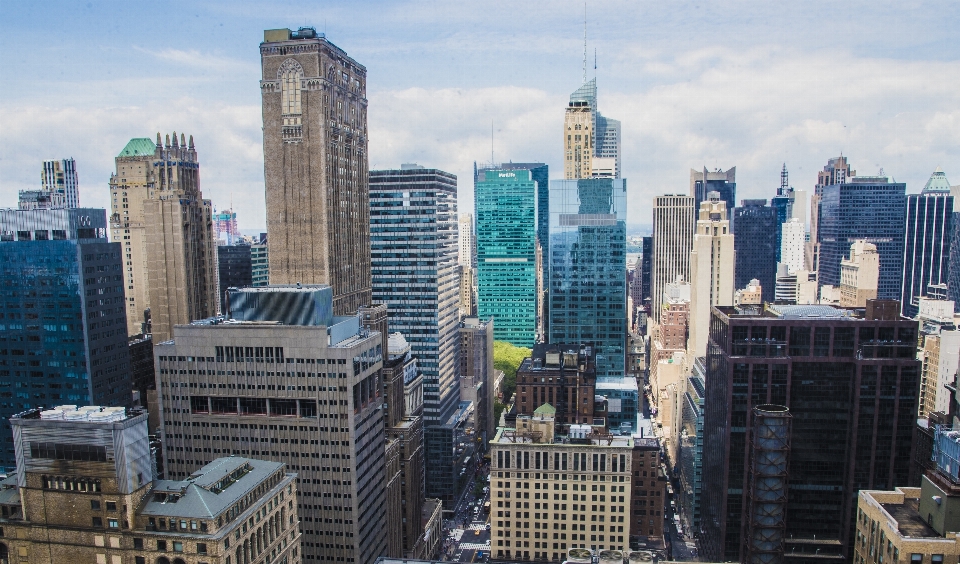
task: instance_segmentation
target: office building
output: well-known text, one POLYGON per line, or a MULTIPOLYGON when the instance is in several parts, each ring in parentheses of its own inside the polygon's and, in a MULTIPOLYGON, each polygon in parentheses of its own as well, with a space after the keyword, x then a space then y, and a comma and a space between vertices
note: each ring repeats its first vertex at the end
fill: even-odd
POLYGON ((952 413, 951 404, 955 377, 960 363, 960 333, 954 320, 954 305, 952 301, 927 298, 919 298, 918 318, 920 329, 917 357, 922 363, 918 418, 927 419, 935 412, 946 414, 952 413))
POLYGON ((461 264, 458 265, 459 285, 458 303, 460 316, 461 318, 474 316, 476 308, 476 302, 474 298, 474 269, 461 264))
MULTIPOLYGON (((954 301, 956 310, 960 314, 960 211, 956 211, 954 211, 952 221, 952 233, 950 242, 949 257, 949 278, 947 283, 949 300, 954 301)), ((960 209, 960 186, 954 186, 952 189, 956 195, 954 196, 955 206, 955 210, 960 209)))
POLYGON ((642 412, 638 381, 635 377, 626 376, 615 378, 601 378, 597 380, 595 387, 596 395, 604 398, 607 403, 607 425, 609 429, 625 434, 629 434, 637 431, 637 415, 642 412))
POLYGON ((678 276, 685 280, 690 280, 690 252, 693 247, 693 238, 696 228, 697 217, 694 206, 695 198, 691 196, 675 195, 665 195, 654 198, 651 268, 651 312, 656 323, 660 322, 660 300, 666 284, 674 282, 678 276))
POLYGON ((588 81, 585 74, 583 83, 570 97, 566 111, 564 132, 565 136, 565 179, 594 178, 621 178, 621 121, 605 117, 599 111, 597 101, 597 86, 595 78, 588 81))
POLYGON ((847 562, 853 557, 856 491, 891 487, 908 479, 921 363, 915 359, 918 322, 900 317, 897 301, 872 300, 863 311, 823 306, 770 305, 763 310, 720 307, 713 308, 705 381, 703 479, 700 540, 702 556, 713 561, 740 561, 749 526, 748 503, 758 495, 745 464, 755 441, 756 408, 771 404, 786 407, 793 420, 785 453, 789 461, 784 522, 781 529, 787 563, 816 557, 818 561, 847 562), (864 410, 861 406, 873 404, 878 409, 864 410))
POLYGON ((130 336, 145 331, 146 311, 150 310, 151 331, 158 342, 170 338, 172 325, 212 316, 218 311, 217 258, 212 226, 212 203, 202 198, 199 183, 199 161, 192 137, 177 136, 175 132, 162 143, 159 132, 155 143, 145 138, 132 138, 115 159, 116 171, 111 175, 109 183, 111 198, 110 222, 111 240, 122 243, 127 325, 130 336))
POLYGON ((881 299, 898 299, 900 295, 904 255, 905 184, 893 182, 887 177, 859 177, 850 177, 846 183, 823 186, 820 205, 819 232, 820 255, 818 272, 820 284, 837 286, 840 282, 840 264, 852 241, 863 239, 876 245, 880 263, 880 275, 877 295, 881 299))
POLYGON ((842 156, 829 159, 827 165, 819 172, 816 186, 810 202, 810 236, 805 248, 806 270, 816 273, 819 269, 820 259, 820 222, 822 198, 825 187, 847 183, 851 178, 856 176, 856 171, 852 170, 846 158, 842 156))
POLYGON ((685 528, 691 531, 700 531, 700 509, 703 490, 703 414, 705 394, 705 384, 704 377, 706 373, 705 358, 695 358, 692 374, 687 378, 686 386, 681 402, 681 425, 679 436, 678 470, 680 485, 680 499, 681 519, 685 528))
POLYGON ((458 256, 458 263, 471 268, 475 267, 475 241, 473 221, 473 214, 460 214, 458 221, 458 243, 459 247, 458 256))
POLYGON ((839 303, 840 307, 865 307, 868 300, 876 299, 878 286, 880 267, 876 245, 858 239, 850 247, 850 257, 841 260, 839 292, 840 296, 839 303))
POLYGON ((440 170, 423 168, 416 165, 406 165, 400 170, 370 171, 370 249, 373 278, 373 301, 387 305, 390 332, 401 332, 409 343, 423 375, 424 422, 427 426, 446 421, 457 407, 459 400, 459 319, 460 288, 457 245, 456 176, 440 170))
POLYGON ((33 409, 12 417, 17 458, 22 464, 15 473, 2 481, 0 559, 4 562, 30 562, 167 563, 200 562, 215 564, 261 561, 296 563, 301 557, 296 474, 287 472, 284 464, 243 457, 217 457, 206 465, 197 467, 183 480, 163 480, 155 477, 147 429, 147 414, 141 411, 126 413, 124 408, 66 405, 47 410, 33 409))
POLYGON ((753 278, 758 280, 763 293, 762 297, 763 301, 773 301, 776 277, 776 268, 778 259, 778 236, 780 225, 777 221, 777 209, 767 205, 766 200, 758 199, 742 200, 742 205, 734 209, 733 220, 737 234, 734 243, 736 263, 735 270, 735 288, 745 288, 753 278))
POLYGON ((752 278, 744 288, 736 290, 734 297, 734 306, 745 305, 761 305, 765 302, 762 298, 762 289, 758 280, 752 278))
MULTIPOLYGON (((131 385, 135 396, 134 405, 147 406, 147 400, 148 390, 155 389, 156 384, 152 337, 148 334, 140 334, 128 338, 128 347, 131 385)), ((156 431, 155 427, 150 431, 156 431)))
POLYGON ((630 500, 632 509, 631 514, 630 536, 631 544, 642 549, 664 550, 666 546, 664 508, 669 502, 667 498, 667 485, 670 481, 662 470, 661 445, 658 439, 634 434, 632 438, 634 446, 631 464, 633 475, 630 500))
POLYGON ((782 244, 782 232, 780 227, 794 217, 793 209, 796 202, 797 195, 793 187, 789 186, 789 177, 785 162, 784 162, 780 177, 780 185, 775 196, 770 201, 771 208, 775 209, 777 229, 776 239, 777 251, 777 261, 782 262, 781 248, 782 244))
POLYGON ((129 406, 132 401, 122 274, 121 244, 108 242, 106 216, 103 209, 76 208, 51 210, 0 210, 0 259, 3 263, 2 284, 5 290, 0 336, 0 465, 11 472, 16 465, 9 420, 14 413, 54 403, 96 403, 113 406, 129 406))
POLYGON ((547 343, 591 343, 594 347, 598 378, 625 376, 626 305, 626 181, 609 179, 554 180, 550 190, 550 251, 548 269, 549 322, 547 343))
POLYGON ((592 348, 587 345, 537 344, 533 348, 531 356, 523 360, 517 370, 515 410, 518 415, 532 415, 536 409, 547 403, 554 409, 553 417, 559 425, 583 424, 594 425, 595 387, 597 382, 595 361, 592 348))
POLYGON ((359 316, 333 317, 333 291, 329 286, 273 287, 244 289, 230 293, 232 320, 213 318, 175 327, 173 339, 155 345, 166 476, 173 480, 185 480, 194 469, 222 456, 233 455, 283 462, 299 475, 298 511, 302 520, 304 561, 371 562, 386 550, 386 482, 382 371, 382 335, 361 326, 359 316))
POLYGON ((315 29, 306 27, 295 31, 284 29, 266 30, 260 48, 262 71, 261 81, 267 226, 271 248, 269 255, 271 284, 327 284, 333 289, 335 314, 348 315, 372 303, 369 222, 366 69, 315 29))
MULTIPOLYGON (((531 415, 517 416, 515 428, 499 428, 491 444, 490 498, 491 502, 491 553, 494 559, 514 562, 559 560, 567 549, 577 547, 598 550, 625 550, 633 533, 630 509, 635 501, 632 477, 635 455, 633 437, 597 433, 588 425, 572 425, 564 436, 555 421, 553 408, 545 403, 531 415)), ((650 513, 655 522, 664 520, 650 513)), ((653 511, 644 499, 646 511, 653 511)), ((646 471, 657 471, 652 465, 646 471)))
POLYGON ((701 202, 692 251, 690 255, 690 282, 691 286, 689 336, 687 351, 689 357, 698 357, 707 353, 708 332, 711 308, 715 306, 732 306, 734 295, 734 266, 736 262, 734 258, 734 236, 730 231, 726 203, 719 197, 719 193, 711 192, 706 200, 701 202))
POLYGON ((486 170, 475 185, 476 236, 477 258, 477 315, 483 319, 495 318, 495 339, 509 342, 517 346, 533 347, 537 322, 536 269, 537 184, 529 170, 486 170))
POLYGON ((690 170, 690 190, 689 195, 695 199, 694 205, 696 210, 699 210, 701 202, 707 200, 710 192, 716 192, 720 194, 719 198, 725 202, 727 210, 733 210, 736 205, 736 167, 732 167, 726 171, 719 169, 708 171, 705 166, 702 171, 690 170))
POLYGON ((228 209, 213 213, 213 222, 215 237, 218 245, 227 245, 231 246, 237 244, 241 237, 237 222, 237 213, 232 209, 228 209))
POLYGON ((660 392, 675 381, 671 378, 666 378, 661 382, 659 369, 663 361, 672 361, 676 353, 685 351, 689 337, 690 295, 691 287, 689 283, 678 281, 667 285, 660 303, 660 323, 652 332, 650 341, 649 382, 652 392, 650 396, 654 407, 658 407, 660 392))
POLYGON ((651 299, 651 294, 652 290, 651 283, 651 277, 654 246, 652 236, 647 236, 642 238, 642 251, 640 268, 641 272, 641 296, 644 302, 651 299))
POLYGON ((927 182, 920 194, 907 195, 904 252, 904 266, 900 297, 905 317, 915 317, 918 311, 920 297, 928 294, 928 287, 947 283, 949 274, 949 253, 955 202, 945 173, 938 167, 927 182))
POLYGON ((791 304, 796 305, 815 304, 819 301, 817 273, 805 270, 789 271, 786 265, 780 263, 778 267, 778 272, 775 295, 775 302, 782 304, 791 304))
POLYGON ((805 265, 804 255, 805 249, 805 228, 802 222, 796 218, 792 218, 780 225, 780 246, 778 258, 778 263, 783 263, 786 267, 788 272, 797 272, 804 269, 805 265))
POLYGON ((468 317, 461 322, 460 335, 461 346, 460 359, 460 400, 474 402, 475 430, 484 450, 489 440, 494 436, 497 423, 493 418, 495 397, 494 388, 494 367, 493 360, 494 322, 493 318, 484 321, 474 317, 468 317))
POLYGON ((78 181, 75 160, 70 159, 42 161, 41 186, 39 190, 28 190, 19 192, 18 203, 18 209, 22 210, 43 209, 70 209, 79 207, 78 188, 78 181))
POLYGON ((270 282, 269 273, 269 257, 267 240, 265 233, 261 233, 259 241, 251 245, 251 270, 252 286, 259 287, 268 286, 270 282))
POLYGON ((253 278, 251 246, 246 244, 237 244, 235 245, 220 245, 216 247, 218 266, 219 296, 220 302, 220 311, 225 312, 227 307, 226 292, 228 288, 240 288, 253 286, 253 278))

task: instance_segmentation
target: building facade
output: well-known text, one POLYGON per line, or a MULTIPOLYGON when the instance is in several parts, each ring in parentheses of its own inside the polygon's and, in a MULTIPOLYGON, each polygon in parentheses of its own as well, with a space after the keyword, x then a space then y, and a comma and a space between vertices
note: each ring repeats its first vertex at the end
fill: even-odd
POLYGON ((461 388, 460 393, 461 400, 473 401, 475 405, 475 420, 478 437, 481 441, 484 448, 495 432, 497 422, 493 420, 495 396, 493 355, 494 327, 495 321, 491 319, 484 321, 477 318, 465 318, 461 324, 460 333, 461 347, 460 360, 461 364, 460 375, 461 388))
POLYGON ((626 243, 626 180, 609 179, 554 180, 550 190, 550 250, 548 269, 549 322, 547 343, 590 343, 594 347, 598 377, 622 378, 625 373, 625 344, 627 332, 626 243))
POLYGON ((732 223, 736 225, 737 233, 734 243, 736 259, 735 274, 735 288, 745 288, 753 278, 760 282, 763 301, 773 301, 775 288, 777 263, 779 254, 778 244, 780 225, 777 221, 777 210, 767 205, 766 200, 755 200, 750 199, 741 201, 743 205, 734 209, 732 223))
POLYGON ((267 242, 265 234, 261 234, 261 239, 259 243, 254 243, 251 247, 251 270, 252 286, 257 287, 262 287, 270 285, 269 268, 269 255, 267 242))
POLYGON ((585 424, 594 425, 594 410, 596 378, 595 362, 592 347, 556 344, 536 344, 530 357, 523 360, 517 370, 516 412, 521 415, 531 415, 540 405, 549 404, 554 408, 554 419, 558 425, 585 424))
POLYGON ((735 249, 734 236, 731 231, 727 213, 726 203, 718 197, 718 193, 713 192, 700 205, 699 214, 690 259, 690 281, 691 287, 689 333, 687 355, 691 357, 703 356, 707 352, 708 331, 711 308, 715 306, 733 306, 734 291, 735 249))
POLYGON ((779 262, 787 266, 787 271, 796 273, 804 269, 805 265, 804 255, 806 242, 805 241, 805 228, 802 222, 796 218, 792 218, 780 225, 780 246, 778 258, 779 262))
POLYGON ((901 318, 897 301, 869 301, 865 312, 825 306, 769 306, 763 311, 718 307, 713 310, 705 380, 703 480, 700 527, 701 553, 712 561, 739 560, 747 523, 745 507, 753 494, 746 465, 748 451, 752 449, 753 407, 766 404, 786 406, 792 416, 788 457, 788 486, 783 533, 787 562, 816 557, 819 561, 844 562, 854 557, 855 491, 891 487, 908 479, 919 386, 920 364, 916 359, 917 321, 901 318))
POLYGON ((108 242, 106 217, 103 209, 76 208, 72 209, 0 210, 0 257, 3 263, 2 279, 6 297, 3 303, 4 321, 0 322, 0 419, 0 465, 12 472, 16 465, 15 450, 9 419, 15 413, 57 402, 96 403, 114 406, 130 406, 132 401, 124 297, 121 244, 108 242))
POLYGON ((528 170, 485 170, 483 179, 476 182, 475 195, 478 302, 477 306, 478 316, 483 319, 495 318, 495 339, 509 342, 517 346, 533 347, 537 318, 536 273, 536 193, 538 185, 528 170))
POLYGON ((736 205, 736 167, 732 167, 726 171, 719 169, 708 171, 705 166, 702 171, 690 170, 690 196, 695 199, 694 205, 696 210, 699 210, 701 202, 707 200, 710 192, 718 192, 722 201, 726 202, 727 210, 733 210, 736 205))
POLYGON ((839 289, 840 295, 839 306, 844 307, 865 307, 868 300, 877 299, 880 267, 878 251, 875 245, 858 239, 850 247, 850 257, 842 259, 840 270, 840 282, 839 289))
POLYGON ((218 264, 219 299, 221 312, 226 312, 227 307, 226 292, 228 288, 239 288, 253 286, 253 274, 251 246, 243 244, 235 245, 220 245, 216 247, 218 264))
POLYGON ((335 313, 346 316, 372 303, 369 222, 366 68, 312 28, 301 28, 296 31, 285 29, 266 30, 260 47, 262 70, 261 82, 267 226, 271 248, 269 255, 271 284, 327 284, 333 288, 335 313))
POLYGON ((820 225, 821 207, 824 188, 828 186, 844 184, 857 175, 855 171, 851 169, 846 157, 842 156, 829 159, 827 164, 822 171, 818 171, 817 183, 810 203, 810 235, 805 251, 806 270, 813 272, 818 271, 820 262, 820 225))
POLYGON ((475 245, 474 218, 473 214, 460 214, 458 220, 458 263, 472 269, 475 267, 475 245))
POLYGON ((18 208, 22 210, 37 209, 70 209, 79 207, 78 178, 74 158, 59 160, 47 160, 42 162, 41 179, 41 186, 39 190, 20 191, 18 208))
POLYGON ((660 300, 666 284, 675 282, 679 275, 684 280, 690 280, 690 252, 693 247, 693 237, 696 229, 697 213, 694 208, 695 200, 694 196, 666 195, 654 198, 651 270, 651 286, 650 295, 653 302, 650 309, 656 323, 660 322, 660 300))
POLYGON ((230 294, 233 320, 215 318, 175 327, 173 340, 155 344, 165 467, 168 479, 183 480, 195 469, 220 456, 237 455, 283 462, 300 476, 298 507, 302 521, 304 562, 332 560, 344 562, 370 563, 387 549, 385 444, 386 440, 383 415, 382 336, 361 326, 359 316, 333 317, 333 289, 323 286, 250 288, 230 294))
POLYGON ((681 403, 681 423, 678 458, 679 464, 681 521, 688 530, 697 532, 700 530, 701 502, 703 490, 703 412, 705 396, 705 383, 704 378, 706 371, 704 358, 694 359, 694 370, 687 380, 686 387, 681 403))
POLYGON ((242 562, 265 561, 295 564, 302 562, 300 520, 298 515, 296 474, 287 472, 284 464, 243 457, 219 457, 192 471, 184 480, 164 480, 155 478, 147 431, 146 412, 125 413, 123 408, 80 407, 71 404, 44 411, 33 409, 12 418, 20 469, 2 482, 0 523, 5 534, 0 539, 0 561, 21 563, 92 562, 116 564, 185 563, 232 564, 242 562))
POLYGON ((954 197, 951 193, 949 183, 944 172, 939 167, 931 176, 920 194, 907 195, 903 269, 900 297, 905 317, 915 317, 918 312, 920 297, 928 295, 928 287, 947 283, 949 274, 950 241, 953 233, 954 197))

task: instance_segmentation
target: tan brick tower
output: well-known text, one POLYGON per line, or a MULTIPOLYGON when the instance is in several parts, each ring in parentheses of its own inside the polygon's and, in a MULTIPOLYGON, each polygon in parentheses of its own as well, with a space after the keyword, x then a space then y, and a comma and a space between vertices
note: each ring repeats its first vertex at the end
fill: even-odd
POLYGON ((288 29, 266 30, 260 47, 262 64, 262 101, 267 223, 270 245, 270 281, 274 284, 329 284, 334 291, 334 312, 339 315, 354 313, 359 307, 371 304, 371 274, 368 183, 366 69, 312 28, 302 28, 295 32, 288 29))

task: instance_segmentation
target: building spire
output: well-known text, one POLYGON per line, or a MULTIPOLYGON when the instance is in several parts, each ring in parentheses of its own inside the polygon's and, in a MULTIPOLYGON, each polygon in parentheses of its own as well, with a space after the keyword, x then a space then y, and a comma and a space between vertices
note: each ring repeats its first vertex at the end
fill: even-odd
POLYGON ((779 195, 785 194, 788 190, 788 171, 784 162, 781 173, 781 183, 780 188, 779 195))
POLYGON ((584 8, 584 42, 583 65, 583 84, 587 84, 587 6, 585 1, 584 8))

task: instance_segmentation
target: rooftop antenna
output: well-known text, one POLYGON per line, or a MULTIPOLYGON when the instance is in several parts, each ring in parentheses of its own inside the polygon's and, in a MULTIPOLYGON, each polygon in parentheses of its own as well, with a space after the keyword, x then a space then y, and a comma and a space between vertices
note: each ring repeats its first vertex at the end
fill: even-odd
POLYGON ((494 123, 492 119, 491 121, 491 157, 490 164, 491 162, 491 167, 494 166, 495 161, 494 158, 494 123))
POLYGON ((586 84, 587 82, 587 6, 585 1, 584 8, 584 44, 583 67, 583 83, 586 84))
POLYGON ((786 193, 788 189, 788 171, 784 162, 781 174, 780 196, 786 193))

